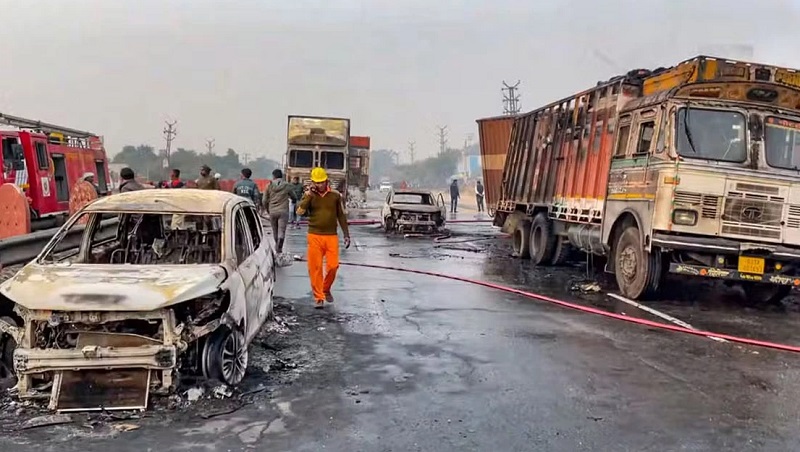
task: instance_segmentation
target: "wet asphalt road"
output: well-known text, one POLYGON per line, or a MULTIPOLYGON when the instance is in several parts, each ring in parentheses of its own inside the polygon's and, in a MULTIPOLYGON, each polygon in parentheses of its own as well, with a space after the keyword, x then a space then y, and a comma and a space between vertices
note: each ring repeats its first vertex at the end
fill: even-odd
MULTIPOLYGON (((231 413, 206 420, 196 416, 176 416, 110 437, 58 427, 34 430, 15 437, 13 450, 223 451, 228 450, 313 451, 425 451, 456 450, 495 451, 800 450, 800 436, 797 432, 800 358, 794 355, 664 332, 566 309, 483 288, 437 278, 380 270, 342 267, 335 287, 336 303, 321 312, 312 309, 304 262, 280 270, 277 294, 284 313, 293 315, 296 325, 274 343, 301 365, 289 375, 273 378, 272 372, 251 374, 250 385, 261 378, 269 387, 269 394, 231 413)), ((430 239, 387 238, 374 226, 353 227, 354 246, 341 254, 342 261, 416 268, 495 281, 630 315, 651 318, 629 306, 617 304, 601 294, 578 295, 568 289, 586 277, 583 268, 537 269, 508 257, 503 239, 485 240, 497 232, 487 225, 458 225, 450 244, 433 244, 430 239)), ((793 332, 798 313, 792 302, 782 311, 747 307, 734 290, 694 282, 654 306, 703 328, 798 343, 793 332)), ((304 255, 303 232, 292 230, 288 243, 289 251, 304 255)), ((13 443, 0 441, 3 451, 13 443)))

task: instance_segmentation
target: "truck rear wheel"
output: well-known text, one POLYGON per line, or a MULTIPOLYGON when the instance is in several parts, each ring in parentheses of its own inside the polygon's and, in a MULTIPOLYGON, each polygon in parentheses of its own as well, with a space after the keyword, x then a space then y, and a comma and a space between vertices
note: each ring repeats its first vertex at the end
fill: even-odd
POLYGON ((540 212, 534 218, 531 228, 529 244, 529 254, 531 259, 535 265, 552 265, 558 243, 557 242, 558 237, 555 236, 552 231, 552 226, 545 214, 540 212))
POLYGON ((661 252, 647 253, 642 246, 639 229, 634 226, 628 226, 620 236, 616 246, 614 255, 616 279, 621 293, 625 296, 635 300, 652 296, 657 293, 662 277, 663 262, 661 252))
POLYGON ((531 235, 530 231, 531 227, 529 222, 521 219, 517 224, 512 237, 514 256, 523 259, 528 259, 530 256, 529 251, 529 243, 531 235))
POLYGON ((791 286, 757 283, 746 283, 742 285, 746 297, 749 302, 756 304, 778 304, 791 293, 791 286))

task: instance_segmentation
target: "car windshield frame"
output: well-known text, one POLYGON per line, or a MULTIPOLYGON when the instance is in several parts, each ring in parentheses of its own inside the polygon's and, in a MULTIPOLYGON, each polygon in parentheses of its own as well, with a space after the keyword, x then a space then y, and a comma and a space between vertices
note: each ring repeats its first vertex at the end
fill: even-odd
POLYGON ((209 265, 217 265, 223 261, 224 245, 227 236, 224 213, 212 213, 132 211, 91 211, 85 210, 71 218, 59 231, 42 251, 35 261, 40 265, 95 265, 102 266, 117 265, 113 262, 82 262, 82 258, 91 254, 95 246, 100 246, 114 242, 122 242, 120 235, 122 226, 119 222, 124 218, 128 221, 136 221, 137 217, 142 217, 146 215, 154 215, 161 216, 161 225, 164 230, 168 229, 172 233, 179 230, 191 230, 198 231, 201 223, 186 221, 187 217, 205 217, 211 227, 219 232, 219 249, 215 251, 220 257, 219 262, 184 263, 170 262, 159 262, 119 263, 118 265, 149 266, 159 265, 166 266, 209 265), (103 221, 118 220, 112 230, 106 230, 108 237, 96 237, 103 229, 103 221), (80 235, 77 247, 59 247, 71 235, 80 235), (84 216, 88 218, 84 223, 80 221, 84 216), (196 226, 190 229, 191 224, 196 226))
POLYGON ((684 158, 729 163, 743 164, 748 160, 747 143, 747 117, 742 111, 731 109, 720 109, 701 107, 685 106, 678 109, 675 113, 675 122, 676 126, 674 144, 677 155, 684 158), (724 140, 727 129, 734 131, 736 125, 740 126, 737 133, 741 136, 724 140), (724 124, 725 115, 740 121, 729 121, 726 127, 718 127, 724 124), (687 128, 686 124, 687 111, 689 121, 687 128))
POLYGON ((791 119, 779 116, 772 115, 764 117, 764 157, 767 165, 773 168, 795 171, 800 170, 800 118, 795 119, 791 119), (791 143, 786 143, 786 138, 791 137, 793 148, 790 158, 790 162, 794 160, 797 164, 788 166, 775 162, 773 156, 776 150, 784 152, 788 151, 787 146, 791 143), (778 150, 773 145, 776 141, 774 135, 782 130, 784 134, 784 142, 778 150))
POLYGON ((392 203, 403 204, 415 205, 426 206, 430 206, 435 205, 432 195, 423 193, 395 193, 392 198, 392 203), (398 200, 397 197, 413 197, 417 198, 420 202, 410 202, 403 200, 398 200))

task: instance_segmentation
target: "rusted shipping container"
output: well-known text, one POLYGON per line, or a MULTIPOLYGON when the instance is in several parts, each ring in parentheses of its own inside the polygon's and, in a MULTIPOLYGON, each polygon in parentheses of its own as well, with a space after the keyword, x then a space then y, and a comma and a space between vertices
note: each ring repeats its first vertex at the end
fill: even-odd
POLYGON ((505 178, 501 194, 501 209, 512 212, 525 205, 526 210, 540 206, 550 208, 550 218, 581 222, 599 222, 602 214, 610 166, 617 112, 622 106, 641 92, 641 81, 634 78, 620 78, 522 115, 515 120, 511 133, 509 149, 504 169, 505 178))
POLYGON ((485 190, 485 200, 487 208, 490 212, 494 211, 501 197, 503 177, 503 171, 509 146, 509 141, 514 122, 515 116, 501 116, 477 120, 478 126, 482 168, 485 190))

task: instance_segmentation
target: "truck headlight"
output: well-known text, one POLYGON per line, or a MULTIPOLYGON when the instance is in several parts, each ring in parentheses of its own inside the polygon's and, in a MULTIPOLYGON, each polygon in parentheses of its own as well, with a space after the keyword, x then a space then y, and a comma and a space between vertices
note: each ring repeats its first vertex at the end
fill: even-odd
POLYGON ((674 224, 680 225, 693 226, 697 223, 697 212, 692 210, 682 209, 674 209, 672 215, 672 219, 674 224))

